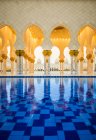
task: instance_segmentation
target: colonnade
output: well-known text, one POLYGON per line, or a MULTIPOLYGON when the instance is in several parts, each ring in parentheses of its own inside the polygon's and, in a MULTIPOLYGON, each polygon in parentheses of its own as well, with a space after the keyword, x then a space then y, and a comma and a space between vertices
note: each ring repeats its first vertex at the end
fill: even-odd
MULTIPOLYGON (((64 51, 66 47, 70 47, 70 51, 69 53, 71 57, 71 63, 70 74, 76 74, 74 75, 80 74, 82 75, 84 71, 83 65, 86 58, 87 66, 87 74, 93 74, 96 69, 95 58, 96 60, 96 54, 94 50, 96 50, 96 29, 88 25, 83 27, 80 31, 79 31, 77 39, 76 36, 76 29, 74 29, 74 34, 70 35, 70 33, 67 28, 63 27, 64 26, 59 26, 53 29, 49 38, 49 32, 45 34, 45 38, 42 31, 38 26, 34 25, 33 25, 29 27, 25 30, 24 37, 24 45, 25 45, 24 49, 20 50, 18 49, 16 50, 14 46, 15 46, 16 38, 16 32, 9 26, 2 26, 2 28, 0 28, 0 74, 1 74, 5 75, 7 70, 7 59, 8 57, 10 58, 11 70, 11 75, 17 74, 21 74, 28 75, 26 74, 33 75, 34 73, 34 69, 35 57, 34 52, 35 50, 39 45, 44 46, 42 53, 44 57, 44 75, 50 75, 50 58, 52 53, 51 49, 47 49, 49 45, 51 47, 55 45, 59 50, 60 52, 59 58, 60 68, 60 73, 64 74, 64 64, 65 60, 64 51), (10 47, 10 56, 8 56, 8 52, 8 47, 10 47), (86 56, 84 56, 84 46, 86 49, 86 56), (43 42, 44 39, 44 44, 43 42), (75 46, 72 45, 74 44, 75 46)), ((21 39, 20 37, 19 40, 21 39)))

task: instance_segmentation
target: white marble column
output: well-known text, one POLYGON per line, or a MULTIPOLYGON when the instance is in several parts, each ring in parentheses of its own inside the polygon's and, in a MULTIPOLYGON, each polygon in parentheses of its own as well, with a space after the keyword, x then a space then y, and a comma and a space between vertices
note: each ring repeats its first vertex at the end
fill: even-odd
POLYGON ((3 74, 6 75, 6 59, 3 59, 3 74))
POLYGON ((44 55, 44 75, 46 75, 46 59, 44 55))
POLYGON ((50 56, 52 52, 50 51, 52 50, 45 50, 43 51, 44 59, 44 75, 50 75, 50 56))
MULTIPOLYGON (((74 56, 75 69, 75 75, 79 74, 78 73, 78 67, 77 56, 74 56)), ((77 55, 78 55, 78 54, 77 53, 77 55)))
POLYGON ((22 50, 16 50, 17 60, 17 74, 21 74, 22 76, 23 72, 23 59, 24 51, 22 50))
POLYGON ((12 61, 11 62, 11 74, 14 75, 14 65, 15 67, 14 63, 16 62, 12 61))
POLYGON ((27 58, 24 58, 25 63, 24 64, 24 73, 27 74, 28 70, 28 62, 27 58))
POLYGON ((0 60, 0 73, 2 76, 2 66, 3 60, 0 60))
POLYGON ((71 35, 70 48, 70 53, 69 51, 71 58, 71 74, 73 74, 73 70, 75 69, 75 74, 77 74, 77 59, 76 61, 77 58, 79 45, 78 42, 78 37, 77 39, 78 35, 78 27, 77 26, 75 27, 71 30, 71 35))
POLYGON ((83 61, 80 61, 80 74, 83 74, 83 61))

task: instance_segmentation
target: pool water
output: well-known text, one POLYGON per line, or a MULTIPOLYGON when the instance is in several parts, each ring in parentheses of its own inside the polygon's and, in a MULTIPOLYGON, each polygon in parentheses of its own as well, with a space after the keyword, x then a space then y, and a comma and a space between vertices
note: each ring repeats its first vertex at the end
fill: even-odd
POLYGON ((1 78, 0 81, 0 140, 96 140, 96 78, 1 78))

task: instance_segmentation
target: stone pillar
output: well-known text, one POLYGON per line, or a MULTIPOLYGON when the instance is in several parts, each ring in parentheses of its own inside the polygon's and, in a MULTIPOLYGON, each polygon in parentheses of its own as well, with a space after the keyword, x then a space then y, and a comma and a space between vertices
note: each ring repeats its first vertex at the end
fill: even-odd
POLYGON ((73 50, 70 50, 69 55, 70 53, 71 59, 71 74, 73 74, 74 70, 74 55, 73 50))
POLYGON ((86 59, 87 57, 87 72, 88 76, 90 74, 92 74, 93 70, 93 68, 91 64, 91 62, 92 54, 87 54, 86 59))
POLYGON ((50 55, 52 54, 51 50, 45 50, 43 51, 44 59, 44 75, 50 75, 50 55))
POLYGON ((24 73, 27 74, 28 65, 28 61, 25 57, 24 61, 25 59, 24 69, 24 73))
POLYGON ((83 64, 84 58, 82 57, 81 56, 79 60, 81 61, 79 61, 80 65, 80 69, 79 69, 81 76, 83 73, 83 64))
POLYGON ((78 74, 78 62, 77 58, 79 51, 78 50, 74 50, 74 57, 75 69, 75 74, 78 74))
POLYGON ((30 57, 28 57, 29 63, 29 73, 32 74, 34 73, 34 60, 30 57))
POLYGON ((7 55, 3 54, 2 53, 3 63, 3 74, 6 75, 6 63, 7 55))
POLYGON ((23 62, 24 50, 16 50, 17 60, 17 74, 23 74, 23 62))
POLYGON ((24 51, 24 62, 25 60, 24 67, 24 74, 26 74, 27 76, 28 68, 28 57, 26 53, 24 51))
POLYGON ((2 65, 3 59, 1 57, 0 62, 0 73, 2 76, 2 65))
POLYGON ((15 58, 13 57, 10 58, 11 64, 11 74, 14 75, 15 71, 15 58))
POLYGON ((64 59, 60 59, 62 60, 59 60, 60 64, 60 74, 61 76, 64 72, 64 59))
POLYGON ((75 69, 75 74, 77 74, 78 70, 78 65, 77 60, 78 52, 79 54, 78 50, 70 50, 69 55, 70 53, 71 59, 71 73, 72 75, 75 69))

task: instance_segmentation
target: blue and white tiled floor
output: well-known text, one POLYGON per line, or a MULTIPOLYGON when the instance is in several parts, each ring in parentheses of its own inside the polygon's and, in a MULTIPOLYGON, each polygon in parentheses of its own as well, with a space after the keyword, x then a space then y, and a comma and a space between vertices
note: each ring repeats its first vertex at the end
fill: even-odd
POLYGON ((96 140, 96 79, 94 78, 48 78, 20 78, 21 79, 15 78, 2 78, 0 81, 0 140, 96 140))

